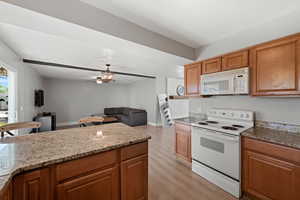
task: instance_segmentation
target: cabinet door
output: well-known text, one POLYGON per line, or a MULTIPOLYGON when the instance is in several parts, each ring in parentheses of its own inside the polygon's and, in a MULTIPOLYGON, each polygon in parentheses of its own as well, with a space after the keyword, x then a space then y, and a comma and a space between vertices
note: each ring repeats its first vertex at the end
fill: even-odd
POLYGON ((11 183, 5 188, 4 189, 2 194, 0 191, 0 199, 3 200, 12 200, 12 187, 11 183))
POLYGON ((288 39, 284 39, 272 42, 253 48, 250 53, 250 58, 252 70, 252 95, 291 95, 300 94, 299 90, 300 82, 300 65, 299 61, 300 57, 300 44, 298 38, 292 38, 288 39))
POLYGON ((57 194, 58 200, 119 200, 119 181, 118 168, 114 167, 108 169, 99 171, 91 174, 76 178, 66 182, 62 183, 57 186, 57 194))
POLYGON ((175 126, 176 139, 175 148, 176 154, 180 156, 189 161, 191 161, 191 131, 190 126, 188 126, 181 124, 176 123, 175 126))
POLYGON ((50 200, 51 196, 51 192, 50 171, 48 168, 44 168, 46 169, 37 170, 27 173, 19 175, 14 178, 13 185, 13 196, 14 200, 50 200))
POLYGON ((245 151, 244 154, 244 188, 246 192, 259 198, 265 200, 293 200, 300 199, 299 183, 300 173, 300 167, 288 162, 280 160, 261 154, 249 151, 245 151))
POLYGON ((185 82, 185 91, 186 95, 198 95, 199 93, 200 82, 201 68, 201 63, 193 63, 195 64, 186 65, 185 68, 185 72, 184 76, 185 82))
POLYGON ((205 61, 203 61, 202 66, 202 74, 207 74, 211 73, 220 72, 221 70, 221 57, 217 57, 219 58, 210 59, 205 61))
POLYGON ((128 160, 121 163, 121 199, 124 200, 147 200, 148 198, 148 157, 149 156, 146 155, 128 160))
POLYGON ((249 65, 248 58, 248 50, 244 50, 244 51, 235 52, 235 53, 228 54, 222 57, 222 70, 229 70, 243 67, 247 67, 249 65))

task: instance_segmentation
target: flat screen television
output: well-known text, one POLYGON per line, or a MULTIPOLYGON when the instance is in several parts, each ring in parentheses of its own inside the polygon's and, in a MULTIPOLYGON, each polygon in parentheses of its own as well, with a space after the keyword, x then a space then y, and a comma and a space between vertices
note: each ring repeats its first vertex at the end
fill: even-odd
POLYGON ((44 91, 42 90, 35 90, 35 106, 38 107, 42 107, 44 104, 44 91))

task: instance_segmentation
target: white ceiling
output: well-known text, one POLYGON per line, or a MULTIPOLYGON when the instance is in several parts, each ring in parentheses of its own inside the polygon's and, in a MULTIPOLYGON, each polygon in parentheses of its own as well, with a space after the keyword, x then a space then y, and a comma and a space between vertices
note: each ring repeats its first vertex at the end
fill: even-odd
POLYGON ((145 0, 112 0, 108 1, 92 0, 80 0, 89 4, 135 23, 147 29, 161 34, 165 36, 195 48, 213 43, 224 38, 229 37, 258 25, 262 24, 293 12, 297 9, 299 10, 300 0, 170 0, 161 0, 157 1, 145 0))
MULTIPOLYGON (((55 18, 25 9, 0 2, 0 39, 16 52, 23 58, 59 63, 91 68, 105 69, 104 64, 108 62, 112 64, 111 70, 132 73, 151 75, 174 74, 172 76, 183 77, 183 65, 192 61, 187 59, 167 53, 116 37, 55 18)), ((109 1, 81 0, 113 14, 121 17, 155 32, 193 47, 197 47, 213 43, 224 38, 234 35, 240 31, 244 31, 289 14, 300 8, 300 0, 228 0, 224 1, 210 0, 162 0, 158 1, 132 0, 113 0, 109 1)), ((92 79, 99 74, 92 72, 60 69, 43 66, 31 65, 45 77, 71 79, 82 79, 87 80, 92 79)), ((140 78, 117 76, 118 81, 126 83, 139 80, 140 78)), ((264 34, 263 27, 260 34, 264 34)))
MULTIPOLYGON (((15 8, 9 8, 4 5, 0 4, 0 39, 3 41, 23 58, 59 63, 91 68, 105 69, 104 64, 108 62, 112 64, 111 70, 116 71, 156 76, 171 68, 178 73, 176 76, 183 76, 182 66, 191 61, 187 59, 169 54, 147 47, 86 28, 60 20, 23 9, 15 8), (8 11, 14 11, 14 15, 9 15, 8 11)), ((43 77, 71 79, 83 79, 85 80, 92 79, 99 73, 83 71, 60 69, 44 66, 32 65, 43 77)), ((123 76, 116 76, 117 82, 126 83, 142 80, 142 78, 123 76)))

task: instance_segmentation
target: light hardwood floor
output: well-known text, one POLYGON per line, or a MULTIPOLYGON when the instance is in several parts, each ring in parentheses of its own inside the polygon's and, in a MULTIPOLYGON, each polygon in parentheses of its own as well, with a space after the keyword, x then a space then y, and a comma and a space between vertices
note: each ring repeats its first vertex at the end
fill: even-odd
MULTIPOLYGON (((192 172, 191 168, 191 164, 175 156, 175 133, 174 128, 165 128, 149 126, 140 126, 134 128, 143 130, 152 137, 149 141, 149 200, 237 200, 236 198, 209 182, 205 179, 192 172)), ((241 200, 251 200, 246 197, 241 200)))
POLYGON ((175 157, 175 132, 173 128, 165 128, 149 126, 142 127, 135 127, 138 129, 142 129, 152 137, 149 143, 149 200, 236 200, 236 198, 196 174, 191 171, 191 165, 187 162, 175 157))

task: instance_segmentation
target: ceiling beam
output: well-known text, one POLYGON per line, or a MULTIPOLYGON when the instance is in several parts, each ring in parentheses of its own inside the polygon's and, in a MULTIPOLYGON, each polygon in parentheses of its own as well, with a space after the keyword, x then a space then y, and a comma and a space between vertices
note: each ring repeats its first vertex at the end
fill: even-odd
POLYGON ((121 18, 113 15, 105 11, 78 0, 74 1, 75 0, 43 0, 39 1, 35 0, 1 0, 4 2, 36 12, 56 18, 100 32, 104 33, 126 40, 161 51, 174 55, 186 58, 190 60, 195 60, 195 49, 184 44, 176 41, 154 32, 148 30, 138 25, 121 18))
MULTIPOLYGON (((56 63, 48 62, 41 61, 28 59, 23 59, 24 64, 25 63, 37 65, 49 66, 54 67, 61 68, 65 68, 79 70, 89 71, 100 72, 105 72, 106 70, 97 69, 91 68, 82 67, 70 65, 56 63)), ((120 75, 129 76, 139 77, 144 78, 154 79, 157 77, 153 76, 143 75, 142 74, 128 73, 115 71, 111 71, 112 73, 120 75)))

